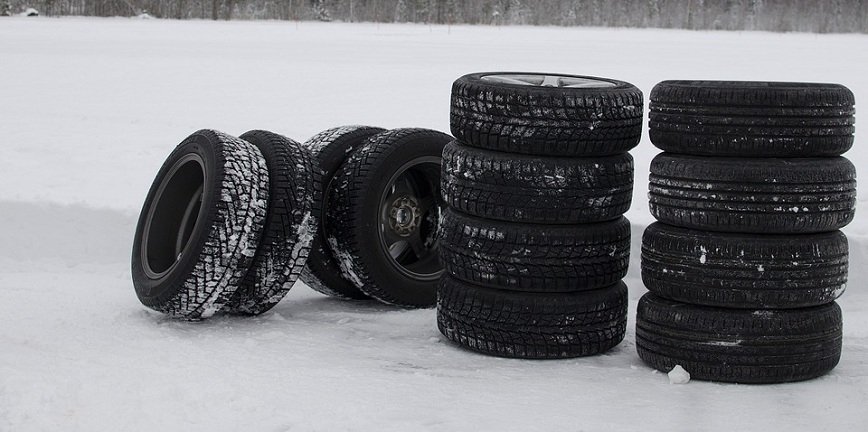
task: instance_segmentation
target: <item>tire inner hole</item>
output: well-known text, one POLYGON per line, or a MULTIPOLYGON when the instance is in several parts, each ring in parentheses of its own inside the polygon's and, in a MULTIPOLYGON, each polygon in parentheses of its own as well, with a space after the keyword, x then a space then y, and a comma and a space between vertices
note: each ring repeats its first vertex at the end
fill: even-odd
POLYGON ((160 276, 170 270, 181 257, 194 232, 200 215, 204 188, 204 170, 198 157, 189 157, 178 162, 160 189, 151 217, 145 240, 146 263, 149 271, 155 276, 160 276))

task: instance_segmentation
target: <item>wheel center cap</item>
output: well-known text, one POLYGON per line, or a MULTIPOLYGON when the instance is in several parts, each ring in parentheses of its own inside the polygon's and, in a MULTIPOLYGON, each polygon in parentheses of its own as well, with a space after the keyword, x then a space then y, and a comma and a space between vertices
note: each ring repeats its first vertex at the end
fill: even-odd
POLYGON ((411 215, 410 211, 406 208, 400 208, 397 212, 396 217, 396 221, 398 224, 405 225, 411 221, 411 215))
POLYGON ((414 197, 404 196, 395 200, 392 204, 389 213, 389 226, 398 235, 404 237, 408 237, 418 228, 421 217, 420 211, 418 203, 414 197))

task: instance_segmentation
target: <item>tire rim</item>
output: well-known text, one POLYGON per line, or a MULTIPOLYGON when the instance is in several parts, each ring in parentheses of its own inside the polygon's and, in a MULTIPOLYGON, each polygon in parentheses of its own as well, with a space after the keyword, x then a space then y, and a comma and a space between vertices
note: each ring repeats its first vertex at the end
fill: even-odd
POLYGON ((542 74, 494 74, 481 77, 482 80, 503 84, 543 87, 572 88, 607 88, 616 87, 615 83, 600 79, 588 77, 580 77, 560 75, 542 74))
POLYGON ((379 222, 378 236, 382 247, 391 265, 404 275, 412 279, 423 281, 437 280, 444 271, 438 256, 439 243, 437 236, 442 210, 442 203, 439 196, 441 158, 436 156, 423 156, 407 162, 393 174, 381 196, 378 208, 379 222))
POLYGON ((201 216, 201 208, 206 178, 203 159, 198 154, 189 154, 174 163, 159 185, 148 211, 144 229, 140 252, 145 274, 151 279, 159 279, 171 271, 187 251, 191 238, 200 222, 201 216))

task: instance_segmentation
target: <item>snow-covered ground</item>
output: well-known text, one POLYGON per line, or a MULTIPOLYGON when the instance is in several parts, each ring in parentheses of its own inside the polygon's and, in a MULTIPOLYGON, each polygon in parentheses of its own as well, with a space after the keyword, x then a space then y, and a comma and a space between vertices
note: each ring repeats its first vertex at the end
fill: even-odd
MULTIPOLYGON (((561 361, 527 361, 492 358, 467 352, 444 341, 436 330, 433 310, 405 311, 373 303, 347 303, 326 298, 299 284, 273 312, 254 318, 219 317, 196 324, 171 321, 144 309, 135 298, 127 266, 135 219, 154 174, 174 145, 195 129, 208 127, 236 134, 255 128, 269 129, 300 140, 332 126, 355 123, 392 127, 419 126, 447 131, 450 82, 464 73, 487 70, 527 70, 590 74, 624 79, 648 93, 659 80, 684 78, 821 81, 848 84, 860 104, 868 102, 868 36, 583 29, 259 22, 182 22, 165 20, 0 18, 0 325, 0 431, 55 430, 451 430, 862 430, 868 420, 868 290, 863 286, 868 272, 868 193, 860 197, 856 222, 845 230, 851 241, 851 285, 840 302, 846 314, 842 363, 826 377, 804 383, 764 386, 727 385, 699 382, 677 385, 643 365, 635 353, 633 325, 636 301, 645 291, 639 279, 638 238, 650 219, 646 196, 648 162, 657 152, 646 138, 634 152, 637 170, 635 200, 628 217, 634 222, 634 257, 628 279, 632 303, 629 335, 620 346, 603 356, 561 361)), ((868 179, 867 121, 859 121, 855 150, 847 154, 868 179)))

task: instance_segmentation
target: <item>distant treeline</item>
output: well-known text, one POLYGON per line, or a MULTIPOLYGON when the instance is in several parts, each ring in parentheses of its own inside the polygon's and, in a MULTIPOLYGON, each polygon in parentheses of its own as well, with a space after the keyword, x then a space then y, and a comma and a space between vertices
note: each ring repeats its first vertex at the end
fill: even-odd
POLYGON ((342 21, 353 22, 403 22, 449 24, 596 26, 613 27, 644 27, 689 29, 789 31, 826 33, 833 32, 855 32, 868 33, 868 0, 0 0, 0 14, 6 9, 16 14, 31 6, 44 15, 131 16, 145 14, 160 18, 189 19, 257 19, 342 21))

